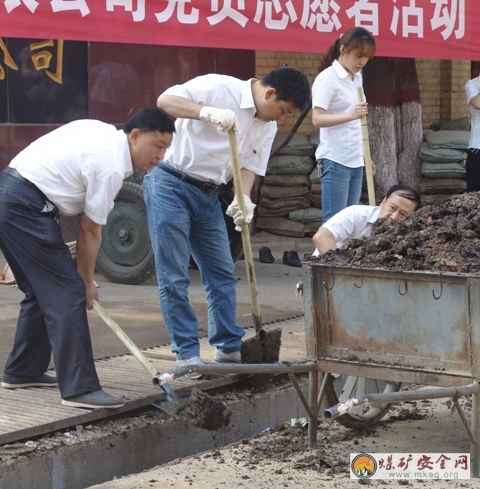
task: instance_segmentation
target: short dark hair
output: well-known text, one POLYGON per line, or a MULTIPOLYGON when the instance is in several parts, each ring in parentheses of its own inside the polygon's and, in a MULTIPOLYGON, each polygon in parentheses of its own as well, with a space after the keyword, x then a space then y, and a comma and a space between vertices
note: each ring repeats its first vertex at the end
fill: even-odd
POLYGON ((388 190, 385 196, 386 200, 391 194, 396 193, 400 196, 409 200, 416 204, 416 210, 422 207, 421 197, 419 193, 410 187, 405 185, 392 185, 388 190))
POLYGON ((174 133, 175 131, 175 126, 171 117, 164 112, 156 108, 141 108, 127 120, 123 128, 124 132, 128 134, 135 128, 143 132, 147 132, 154 131, 174 133))
POLYGON ((296 108, 302 111, 310 104, 310 85, 306 76, 300 71, 291 67, 284 66, 279 68, 272 70, 261 79, 262 86, 275 88, 276 92, 276 100, 293 102, 296 108))

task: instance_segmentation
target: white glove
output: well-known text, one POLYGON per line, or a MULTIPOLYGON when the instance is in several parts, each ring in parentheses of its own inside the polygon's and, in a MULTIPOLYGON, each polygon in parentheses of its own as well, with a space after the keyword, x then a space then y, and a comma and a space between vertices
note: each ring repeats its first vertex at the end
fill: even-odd
POLYGON ((236 231, 240 232, 242 231, 241 224, 244 223, 248 224, 252 221, 256 205, 252 203, 251 198, 244 194, 245 209, 247 214, 245 217, 239 206, 236 196, 232 202, 227 208, 226 213, 228 216, 232 217, 234 222, 236 226, 236 231))
POLYGON ((236 131, 238 131, 238 122, 237 118, 235 114, 232 110, 228 109, 221 109, 212 107, 204 106, 201 110, 199 116, 200 120, 216 125, 219 131, 226 132, 233 128, 236 131))

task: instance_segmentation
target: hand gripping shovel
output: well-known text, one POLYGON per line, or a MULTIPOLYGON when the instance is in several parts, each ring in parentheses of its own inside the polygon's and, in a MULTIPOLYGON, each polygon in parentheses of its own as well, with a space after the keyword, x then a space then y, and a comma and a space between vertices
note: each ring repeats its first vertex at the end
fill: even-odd
POLYGON ((223 426, 228 424, 231 412, 227 412, 224 404, 216 402, 211 396, 193 389, 190 396, 185 396, 179 397, 167 382, 165 384, 165 377, 173 378, 167 374, 160 374, 153 365, 120 327, 96 300, 93 300, 92 307, 151 376, 154 384, 159 386, 165 393, 167 400, 156 401, 151 403, 156 407, 161 409, 173 416, 177 416, 181 418, 185 421, 198 427, 210 430, 217 430, 223 426))
MULTIPOLYGON (((262 327, 260 308, 258 297, 249 229, 248 223, 241 223, 241 231, 245 262, 251 300, 253 321, 256 332, 256 336, 247 340, 242 343, 241 350, 242 363, 256 364, 261 363, 277 363, 279 359, 279 354, 281 342, 281 329, 276 329, 272 331, 265 331, 262 327)), ((230 147, 232 166, 235 195, 239 206, 245 217, 246 213, 242 184, 236 136, 234 129, 229 129, 228 134, 230 147)))

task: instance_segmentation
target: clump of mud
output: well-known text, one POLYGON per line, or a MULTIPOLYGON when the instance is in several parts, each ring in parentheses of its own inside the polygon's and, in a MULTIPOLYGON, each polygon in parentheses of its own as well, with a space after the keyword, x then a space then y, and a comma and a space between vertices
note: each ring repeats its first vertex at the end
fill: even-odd
POLYGON ((330 251, 319 257, 308 257, 308 261, 315 261, 334 266, 399 270, 443 271, 476 274, 480 274, 480 192, 474 192, 457 196, 447 200, 440 206, 427 206, 418 210, 406 221, 401 222, 390 219, 380 219, 375 223, 370 237, 352 240, 340 249, 330 251))
POLYGON ((209 395, 200 391, 193 390, 187 400, 179 402, 176 408, 176 416, 197 427, 212 431, 217 430, 229 424, 232 412, 228 410, 224 404, 216 401, 209 395))
POLYGON ((242 342, 241 349, 241 353, 242 363, 247 364, 276 363, 279 361, 279 357, 281 344, 281 334, 282 330, 279 328, 271 331, 261 330, 253 337, 242 342))

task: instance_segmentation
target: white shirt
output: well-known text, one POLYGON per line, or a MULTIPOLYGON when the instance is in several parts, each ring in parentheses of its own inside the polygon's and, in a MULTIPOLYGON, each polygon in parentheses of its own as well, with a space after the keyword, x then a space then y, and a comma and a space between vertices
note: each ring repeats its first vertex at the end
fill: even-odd
MULTIPOLYGON (((357 87, 362 87, 362 76, 359 72, 354 75, 354 80, 351 79, 348 73, 336 59, 332 65, 321 72, 316 78, 312 87, 312 106, 324 109, 329 114, 342 114, 353 110, 358 103, 357 87)), ((326 158, 351 168, 364 167, 363 141, 360 118, 352 121, 330 127, 320 128, 320 143, 315 153, 316 159, 326 158)))
POLYGON ((466 97, 471 116, 471 129, 469 143, 469 148, 473 148, 480 149, 480 110, 475 108, 470 104, 470 100, 480 92, 480 76, 475 78, 468 81, 465 86, 466 97))
MULTIPOLYGON (((197 77, 181 85, 174 86, 166 90, 164 94, 184 97, 202 105, 232 110, 236 114, 239 124, 237 135, 240 167, 245 168, 261 176, 265 175, 271 148, 277 127, 276 121, 265 122, 255 117, 256 110, 251 89, 252 80, 242 81, 230 76, 213 74, 209 74, 197 77)), ((165 160, 169 165, 198 179, 219 184, 227 183, 232 177, 228 133, 219 131, 215 125, 198 120, 177 118, 176 123, 176 131, 172 145, 167 149, 165 160)))
POLYGON ((94 222, 101 225, 105 224, 109 213, 114 205, 114 199, 121 188, 125 178, 132 174, 132 162, 126 134, 121 130, 117 130, 115 126, 94 120, 78 120, 60 127, 36 140, 14 158, 9 166, 16 169, 25 178, 34 183, 59 210, 63 215, 75 215, 84 212, 94 222))
MULTIPOLYGON (((351 240, 371 235, 373 222, 377 221, 380 210, 379 206, 356 205, 352 205, 337 213, 324 224, 321 226, 327 229, 333 234, 337 247, 340 248, 346 244, 351 240)), ((314 256, 320 256, 318 249, 315 249, 314 256)))

